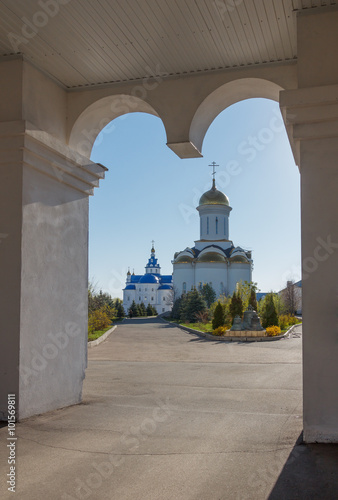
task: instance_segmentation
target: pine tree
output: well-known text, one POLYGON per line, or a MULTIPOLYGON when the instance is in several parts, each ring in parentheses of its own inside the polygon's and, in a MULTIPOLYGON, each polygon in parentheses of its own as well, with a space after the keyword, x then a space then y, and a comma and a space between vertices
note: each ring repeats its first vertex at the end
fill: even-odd
POLYGON ((214 316, 212 322, 212 326, 214 330, 220 326, 223 326, 225 322, 224 311, 224 309, 221 303, 219 302, 218 302, 215 309, 214 316))
POLYGON ((263 307, 262 312, 262 324, 263 328, 266 328, 270 326, 278 326, 279 324, 279 320, 278 316, 274 302, 274 295, 272 291, 271 293, 267 294, 265 298, 263 307))
POLYGON ((136 307, 137 313, 137 317, 143 316, 142 315, 142 311, 140 305, 141 304, 137 304, 136 307))
POLYGON ((153 314, 153 306, 152 308, 151 304, 148 304, 146 311, 147 316, 152 316, 153 314))
POLYGON ((241 298, 239 294, 237 294, 234 290, 229 309, 229 311, 233 321, 236 315, 240 316, 242 319, 243 313, 243 303, 241 298))
POLYGON ((249 300, 249 306, 250 304, 257 313, 257 303, 256 294, 254 288, 251 288, 251 290, 249 300))
POLYGON ((151 306, 152 310, 152 314, 153 316, 157 316, 158 314, 158 313, 155 307, 151 306))
POLYGON ((179 321, 183 319, 182 315, 185 304, 185 303, 187 296, 186 294, 183 294, 175 300, 171 313, 171 317, 174 319, 179 321))
POLYGON ((128 314, 130 318, 138 316, 138 313, 137 306, 134 300, 133 301, 129 309, 128 310, 128 314))
POLYGON ((192 291, 188 293, 186 298, 184 307, 182 313, 184 320, 192 323, 196 321, 196 315, 197 313, 205 311, 207 308, 206 302, 200 293, 196 290, 192 290, 192 291))
POLYGON ((146 308, 143 302, 139 305, 140 315, 141 316, 147 316, 147 313, 146 308))
POLYGON ((116 314, 118 319, 121 319, 125 317, 125 312, 123 306, 121 302, 116 302, 116 314))
POLYGON ((212 286, 208 283, 205 284, 204 283, 201 292, 202 295, 204 299, 207 304, 207 307, 210 308, 211 304, 215 302, 216 298, 216 294, 212 286))

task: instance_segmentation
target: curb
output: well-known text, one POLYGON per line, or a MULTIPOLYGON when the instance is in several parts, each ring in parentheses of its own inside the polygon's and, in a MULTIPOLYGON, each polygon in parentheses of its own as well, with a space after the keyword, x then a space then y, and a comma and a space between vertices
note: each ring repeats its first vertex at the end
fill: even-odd
POLYGON ((179 328, 184 331, 194 334, 199 337, 203 338, 207 340, 219 341, 223 341, 251 342, 255 342, 259 341, 263 342, 268 341, 274 341, 282 339, 287 337, 292 331, 295 327, 300 325, 301 323, 294 325, 288 330, 283 334, 277 336, 271 337, 240 337, 232 336, 234 337, 226 336, 228 337, 221 336, 217 336, 187 327, 185 327, 177 323, 167 321, 163 318, 159 318, 164 322, 179 328))
POLYGON ((90 348, 94 347, 98 345, 107 339, 110 335, 117 327, 117 325, 114 325, 114 326, 97 339, 92 341, 89 341, 87 344, 88 348, 90 348))

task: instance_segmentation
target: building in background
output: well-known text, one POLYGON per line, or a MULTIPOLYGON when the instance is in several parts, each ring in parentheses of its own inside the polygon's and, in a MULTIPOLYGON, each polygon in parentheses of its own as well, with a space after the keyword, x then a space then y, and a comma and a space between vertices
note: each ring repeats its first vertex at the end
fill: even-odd
POLYGON ((238 246, 234 246, 233 242, 229 239, 229 216, 232 209, 229 204, 229 200, 227 196, 216 188, 214 176, 213 178, 212 188, 201 196, 197 209, 200 217, 200 239, 195 242, 195 246, 176 253, 173 262, 173 283, 175 294, 180 295, 194 288, 201 289, 204 283, 209 283, 215 291, 217 296, 221 294, 232 294, 238 282, 243 281, 252 282, 252 267, 253 263, 251 253, 238 246))
POLYGON ((159 314, 169 311, 171 311, 173 303, 173 280, 172 275, 161 275, 161 268, 155 255, 154 242, 153 243, 150 257, 145 267, 145 274, 139 275, 131 274, 128 269, 126 282, 126 286, 123 290, 123 304, 126 314, 133 301, 137 304, 144 303, 146 308, 149 304, 153 306, 159 314))

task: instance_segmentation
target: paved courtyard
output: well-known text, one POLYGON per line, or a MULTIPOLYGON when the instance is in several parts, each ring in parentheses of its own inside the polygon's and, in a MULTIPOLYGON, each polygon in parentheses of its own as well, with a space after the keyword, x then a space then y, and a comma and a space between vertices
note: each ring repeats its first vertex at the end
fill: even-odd
MULTIPOLYGON (((155 319, 131 319, 121 324, 104 343, 89 350, 89 361, 84 387, 82 404, 28 419, 17 425, 17 448, 18 464, 17 497, 21 500, 55 499, 150 500, 187 500, 336 499, 336 447, 304 446, 301 442, 302 420, 301 365, 301 326, 292 338, 274 342, 232 343, 205 340, 155 319)), ((6 443, 7 431, 5 427, 0 430, 1 498, 13 498, 6 490, 7 456, 6 443)))

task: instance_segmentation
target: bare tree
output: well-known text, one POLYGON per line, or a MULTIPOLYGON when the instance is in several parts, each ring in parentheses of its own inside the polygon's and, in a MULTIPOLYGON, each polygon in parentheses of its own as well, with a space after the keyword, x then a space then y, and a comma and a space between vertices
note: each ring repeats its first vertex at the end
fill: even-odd
POLYGON ((295 283, 293 280, 289 280, 291 281, 287 281, 286 287, 282 292, 282 297, 284 304, 285 309, 287 313, 292 314, 294 314, 296 310, 296 302, 295 283))

